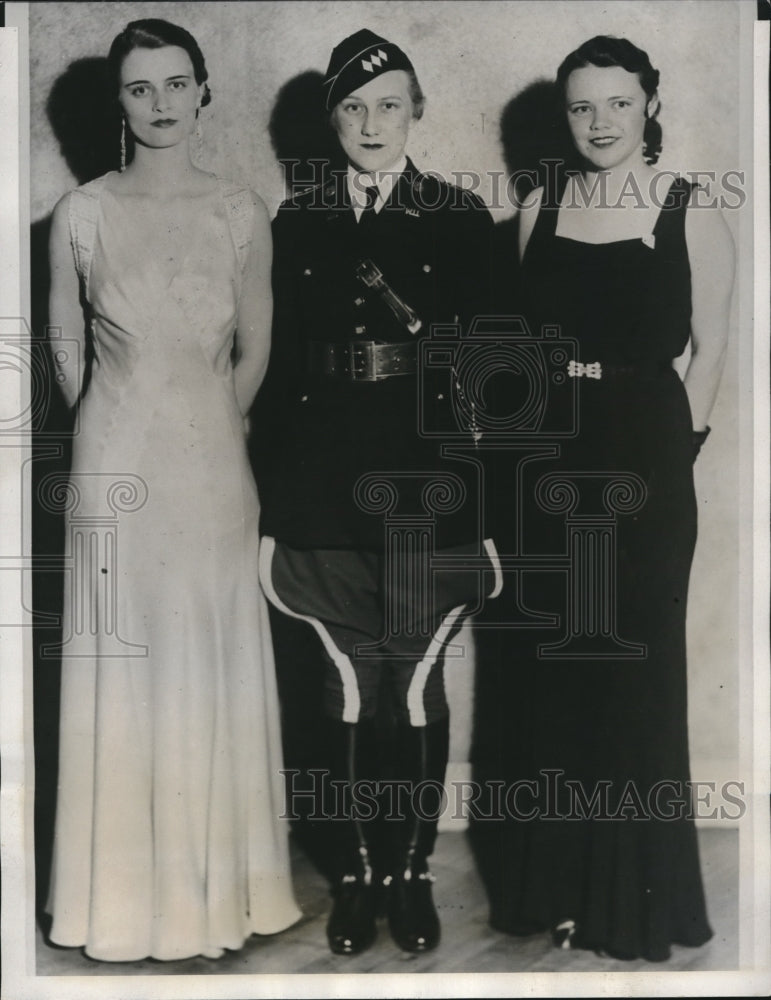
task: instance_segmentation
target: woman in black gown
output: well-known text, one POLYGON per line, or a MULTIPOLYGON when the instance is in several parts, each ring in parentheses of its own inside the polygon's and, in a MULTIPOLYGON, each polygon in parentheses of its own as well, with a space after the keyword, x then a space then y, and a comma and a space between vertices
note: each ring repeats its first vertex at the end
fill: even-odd
POLYGON ((527 200, 520 221, 522 309, 532 332, 557 325, 568 346, 562 373, 577 391, 574 437, 541 441, 499 492, 506 499, 495 540, 510 556, 536 556, 534 569, 513 572, 495 611, 508 626, 480 634, 478 706, 484 717, 474 744, 475 774, 489 793, 477 809, 494 817, 472 822, 472 836, 491 902, 491 924, 514 935, 550 929, 558 946, 596 949, 620 958, 667 959, 673 943, 697 946, 710 939, 693 822, 689 815, 685 635, 686 591, 697 529, 692 463, 705 435, 725 356, 733 268, 733 244, 719 209, 706 208, 705 192, 654 167, 660 147, 657 76, 645 53, 624 39, 598 37, 579 47, 559 68, 558 83, 581 170, 568 173, 555 191, 539 187, 527 200), (690 342, 692 354, 683 383, 671 365, 690 342))

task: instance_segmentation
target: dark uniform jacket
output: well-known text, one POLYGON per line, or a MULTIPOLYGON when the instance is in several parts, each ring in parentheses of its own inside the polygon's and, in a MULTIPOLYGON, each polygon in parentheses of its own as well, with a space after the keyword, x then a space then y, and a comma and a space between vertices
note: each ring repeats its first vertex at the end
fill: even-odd
MULTIPOLYGON (((460 431, 473 454, 470 432, 453 414, 451 354, 444 353, 421 380, 416 373, 395 375, 376 382, 354 381, 323 374, 308 360, 331 344, 404 343, 432 337, 432 324, 456 325, 466 333, 474 317, 490 313, 492 219, 479 197, 418 171, 410 162, 365 235, 354 217, 344 173, 282 204, 274 222, 274 323, 270 367, 253 416, 253 454, 263 510, 262 531, 295 548, 382 548, 385 526, 382 494, 355 493, 357 482, 366 474, 379 473, 393 485, 396 499, 388 515, 423 516, 437 512, 435 501, 426 508, 423 489, 437 473, 452 474, 450 512, 437 515, 439 547, 472 540, 478 535, 479 475, 475 465, 441 453, 443 438, 435 436, 435 428, 450 427, 460 431), (356 277, 357 264, 366 257, 376 264, 388 284, 423 322, 418 334, 411 334, 376 293, 356 277), (466 499, 456 503, 459 479, 466 499)), ((441 489, 433 498, 442 507, 441 489)))

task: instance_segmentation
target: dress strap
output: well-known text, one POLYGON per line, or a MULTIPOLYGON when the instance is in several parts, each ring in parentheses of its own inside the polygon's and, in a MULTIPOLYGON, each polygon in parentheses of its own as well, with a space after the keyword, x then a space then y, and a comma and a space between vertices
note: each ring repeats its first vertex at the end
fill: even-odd
POLYGON ((544 187, 541 203, 531 239, 534 235, 538 239, 552 239, 556 233, 560 205, 570 179, 569 175, 563 175, 556 186, 552 181, 548 181, 544 187))
POLYGON ((681 177, 676 177, 670 187, 656 221, 653 231, 657 247, 685 246, 685 225, 686 211, 693 191, 698 185, 681 177))
POLYGON ((68 211, 70 234, 76 268, 85 289, 87 289, 96 237, 96 230, 99 211, 99 201, 106 174, 70 192, 69 196, 68 211))
POLYGON ((223 197, 233 240, 242 274, 244 269, 253 238, 255 209, 252 194, 249 188, 232 184, 228 182, 221 182, 223 186, 223 197))

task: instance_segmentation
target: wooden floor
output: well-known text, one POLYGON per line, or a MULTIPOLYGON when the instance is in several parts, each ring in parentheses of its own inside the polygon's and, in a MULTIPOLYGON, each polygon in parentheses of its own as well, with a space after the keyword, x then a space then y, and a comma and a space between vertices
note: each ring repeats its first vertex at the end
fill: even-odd
POLYGON ((176 962, 103 963, 87 959, 80 950, 56 948, 44 943, 39 929, 37 940, 37 975, 154 975, 292 973, 450 973, 561 972, 698 971, 735 970, 738 965, 738 832, 726 829, 701 829, 699 835, 703 873, 711 923, 716 934, 709 943, 698 949, 675 947, 668 963, 653 965, 644 961, 623 962, 598 956, 591 952, 561 951, 553 947, 548 934, 516 939, 489 929, 485 894, 475 871, 464 833, 441 833, 431 865, 437 877, 434 894, 442 921, 443 939, 437 951, 417 956, 401 952, 391 941, 385 921, 379 925, 378 942, 364 954, 349 957, 333 956, 328 950, 324 931, 330 900, 326 882, 299 851, 293 851, 293 867, 297 898, 306 916, 295 926, 275 937, 252 937, 241 951, 228 953, 217 962, 199 958, 176 962))

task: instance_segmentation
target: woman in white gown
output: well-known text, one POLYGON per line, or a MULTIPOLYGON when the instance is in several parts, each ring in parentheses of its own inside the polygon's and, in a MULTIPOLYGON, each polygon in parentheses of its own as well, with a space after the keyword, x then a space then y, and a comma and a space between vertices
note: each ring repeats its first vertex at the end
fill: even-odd
POLYGON ((258 499, 246 454, 244 420, 264 373, 269 350, 271 240, 266 208, 253 192, 200 171, 191 161, 188 140, 209 97, 204 59, 193 37, 183 29, 156 19, 132 22, 113 42, 109 60, 125 122, 136 146, 132 163, 66 194, 55 209, 51 241, 51 323, 84 343, 83 299, 93 356, 87 386, 74 351, 56 350, 58 377, 69 403, 78 407, 67 508, 69 572, 65 584, 59 789, 50 898, 51 940, 104 960, 175 959, 239 948, 251 933, 277 933, 300 918, 291 887, 283 803, 278 705, 268 619, 258 580, 258 499))

